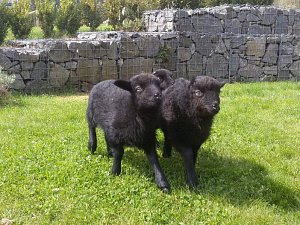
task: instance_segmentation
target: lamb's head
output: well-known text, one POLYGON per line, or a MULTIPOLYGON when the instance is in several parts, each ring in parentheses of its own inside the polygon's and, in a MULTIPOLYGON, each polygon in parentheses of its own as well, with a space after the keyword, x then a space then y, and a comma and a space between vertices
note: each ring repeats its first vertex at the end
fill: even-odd
POLYGON ((160 83, 159 79, 155 76, 151 74, 145 74, 141 73, 143 74, 136 75, 132 77, 129 81, 119 80, 115 80, 114 84, 119 87, 130 92, 132 96, 135 105, 138 110, 158 110, 160 106, 162 98, 160 83))
POLYGON ((218 113, 220 109, 220 96, 219 98, 221 88, 223 87, 225 83, 217 81, 217 80, 211 77, 207 76, 198 76, 191 79, 189 87, 189 91, 191 100, 191 105, 193 109, 197 116, 204 117, 212 117, 218 113))
POLYGON ((172 72, 166 69, 159 69, 155 71, 154 70, 153 75, 154 75, 159 78, 160 82, 161 89, 164 90, 170 86, 174 84, 174 79, 171 77, 173 76, 172 72))

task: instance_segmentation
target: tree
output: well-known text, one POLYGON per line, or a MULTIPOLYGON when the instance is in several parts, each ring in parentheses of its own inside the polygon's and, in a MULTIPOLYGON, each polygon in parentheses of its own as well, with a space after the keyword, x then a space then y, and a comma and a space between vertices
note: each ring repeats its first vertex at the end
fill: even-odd
POLYGON ((33 26, 34 26, 33 22, 33 18, 31 14, 30 13, 30 0, 21 0, 23 1, 14 2, 13 6, 9 9, 10 16, 9 17, 9 22, 13 33, 16 38, 21 38, 19 39, 27 38, 29 35, 33 26))
POLYGON ((82 15, 83 23, 88 26, 89 26, 91 31, 95 31, 98 26, 103 22, 104 14, 104 10, 101 4, 96 0, 83 0, 81 1, 82 7, 82 15))
POLYGON ((0 45, 2 44, 7 34, 8 26, 9 26, 8 19, 8 11, 6 7, 6 3, 4 1, 0 6, 0 45))
POLYGON ((44 34, 44 37, 47 38, 53 36, 54 27, 55 15, 55 4, 53 1, 49 0, 37 0, 36 3, 36 4, 38 11, 38 18, 42 29, 44 34))

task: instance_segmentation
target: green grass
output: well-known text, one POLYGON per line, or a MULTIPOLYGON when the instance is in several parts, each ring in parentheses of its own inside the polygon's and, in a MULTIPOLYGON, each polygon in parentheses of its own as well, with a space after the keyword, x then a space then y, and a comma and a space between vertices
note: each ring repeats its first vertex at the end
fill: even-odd
MULTIPOLYGON (((76 94, 19 95, 14 93, 10 102, 0 107, 0 218, 9 218, 16 224, 250 224, 300 224, 300 100, 300 83, 282 83, 227 84, 221 93, 221 110, 216 118, 210 138, 204 145, 198 157, 197 170, 203 187, 196 192, 190 191, 185 185, 182 161, 176 151, 170 159, 163 159, 159 150, 160 161, 172 187, 172 194, 163 194, 153 181, 152 173, 143 151, 127 148, 123 159, 121 176, 114 177, 109 174, 112 160, 106 157, 106 151, 102 133, 98 132, 99 144, 97 154, 91 155, 87 149, 87 132, 85 116, 88 95, 76 94)), ((159 132, 159 141, 162 142, 162 134, 159 132)))

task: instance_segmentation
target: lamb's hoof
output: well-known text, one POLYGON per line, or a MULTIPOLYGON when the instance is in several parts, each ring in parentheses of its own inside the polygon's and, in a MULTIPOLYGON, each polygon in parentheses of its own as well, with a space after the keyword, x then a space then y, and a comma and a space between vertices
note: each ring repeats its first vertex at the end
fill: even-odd
POLYGON ((201 185, 197 183, 193 184, 188 184, 188 187, 190 191, 197 192, 201 189, 201 185))
POLYGON ((167 187, 162 187, 161 189, 163 193, 168 194, 172 193, 171 192, 171 189, 167 187))
POLYGON ((92 155, 95 154, 95 149, 89 148, 89 151, 92 155))

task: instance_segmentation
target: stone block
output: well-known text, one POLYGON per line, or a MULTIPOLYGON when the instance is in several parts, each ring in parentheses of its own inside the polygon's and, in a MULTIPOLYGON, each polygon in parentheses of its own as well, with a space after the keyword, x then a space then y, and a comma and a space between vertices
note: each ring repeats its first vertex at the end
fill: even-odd
POLYGON ((120 66, 120 79, 124 79, 127 80, 134 75, 140 74, 142 72, 148 73, 152 73, 155 60, 152 58, 148 58, 146 59, 142 57, 137 57, 139 58, 129 59, 125 59, 121 65, 120 66))
POLYGON ((266 44, 266 37, 257 37, 252 40, 248 41, 247 42, 246 47, 247 45, 246 55, 250 56, 261 57, 265 54, 266 44))
POLYGON ((16 74, 14 75, 15 77, 14 82, 9 85, 9 87, 15 90, 21 90, 25 89, 26 86, 23 80, 23 79, 20 74, 16 74))
POLYGON ((275 34, 288 34, 288 23, 289 25, 288 17, 284 15, 278 15, 275 23, 275 27, 274 30, 275 34))
POLYGON ((220 20, 213 16, 208 14, 203 14, 205 15, 194 15, 191 17, 191 21, 194 27, 196 32, 205 33, 211 33, 216 34, 221 33, 223 32, 223 28, 220 20))
POLYGON ((61 66, 61 65, 56 64, 50 69, 49 78, 49 82, 52 87, 60 87, 64 86, 69 78, 70 72, 61 66))
POLYGON ((69 50, 73 52, 78 54, 80 57, 89 58, 91 59, 94 58, 94 45, 92 43, 83 41, 85 42, 71 42, 69 46, 69 50))
POLYGON ((242 32, 241 33, 242 27, 242 25, 239 20, 235 18, 236 19, 229 19, 225 20, 225 31, 226 33, 241 34, 242 32))
POLYGON ((36 63, 35 64, 33 70, 30 77, 33 79, 43 79, 47 78, 49 70, 49 69, 46 64, 45 62, 40 61, 36 63))
POLYGON ((262 61, 266 63, 272 64, 276 64, 277 62, 278 56, 278 52, 279 48, 278 44, 269 44, 267 47, 265 54, 263 57, 262 61))
POLYGON ((178 47, 177 50, 177 57, 179 62, 182 62, 190 60, 192 55, 191 50, 190 48, 178 47))
POLYGON ((241 80, 250 81, 259 81, 263 73, 263 69, 261 67, 251 64, 246 64, 248 65, 244 67, 239 69, 238 73, 241 78, 241 80))
POLYGON ((195 52, 192 56, 190 60, 187 63, 187 68, 188 76, 191 77, 195 76, 202 75, 203 71, 203 62, 202 55, 198 54, 200 53, 195 52))
POLYGON ((281 68, 289 67, 292 63, 293 60, 291 59, 293 58, 292 55, 279 55, 278 60, 278 68, 282 69, 281 68))
POLYGON ((82 81, 90 83, 95 84, 101 81, 101 66, 98 59, 91 59, 82 58, 78 59, 77 69, 76 71, 78 78, 79 76, 80 81, 82 81))
POLYGON ((6 55, 2 53, 0 53, 0 66, 5 70, 6 70, 12 66, 12 63, 8 57, 6 57, 6 55))
POLYGON ((228 61, 223 55, 217 54, 213 54, 212 57, 208 58, 207 60, 206 71, 206 75, 218 78, 222 78, 225 79, 229 77, 228 74, 228 68, 229 66, 228 61))
POLYGON ((49 55, 49 59, 56 63, 66 62, 67 61, 71 61, 71 59, 73 59, 75 55, 74 52, 69 51, 68 47, 66 42, 55 42, 50 48, 49 55))
POLYGON ((102 80, 114 79, 118 79, 118 73, 117 62, 115 60, 107 59, 102 59, 102 80))

